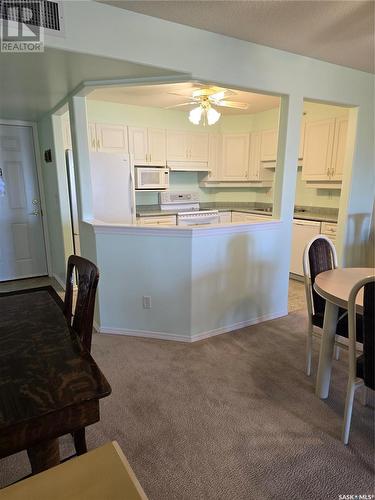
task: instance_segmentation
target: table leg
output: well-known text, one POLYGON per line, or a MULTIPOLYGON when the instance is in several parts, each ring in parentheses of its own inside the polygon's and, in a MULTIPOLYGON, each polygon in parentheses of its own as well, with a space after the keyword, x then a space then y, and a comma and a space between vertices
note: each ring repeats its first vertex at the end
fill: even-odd
POLYGON ((332 361, 334 346, 337 323, 338 313, 339 308, 334 304, 326 300, 323 329, 323 333, 321 341, 316 387, 316 395, 322 399, 328 398, 332 365, 332 361))
POLYGON ((60 462, 59 443, 59 439, 51 439, 40 443, 27 450, 28 456, 31 464, 32 474, 36 474, 59 464, 60 462))

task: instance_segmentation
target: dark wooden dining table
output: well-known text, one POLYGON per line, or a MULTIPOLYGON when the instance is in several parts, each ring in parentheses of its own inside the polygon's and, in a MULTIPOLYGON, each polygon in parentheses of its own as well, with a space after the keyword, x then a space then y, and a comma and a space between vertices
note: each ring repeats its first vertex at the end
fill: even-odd
POLYGON ((36 473, 58 464, 60 460, 58 441, 59 436, 79 430, 100 420, 99 400, 111 394, 111 387, 88 351, 84 348, 75 332, 68 325, 62 311, 63 302, 51 286, 41 288, 0 294, 0 459, 22 450, 27 450, 31 464, 32 472, 36 473))

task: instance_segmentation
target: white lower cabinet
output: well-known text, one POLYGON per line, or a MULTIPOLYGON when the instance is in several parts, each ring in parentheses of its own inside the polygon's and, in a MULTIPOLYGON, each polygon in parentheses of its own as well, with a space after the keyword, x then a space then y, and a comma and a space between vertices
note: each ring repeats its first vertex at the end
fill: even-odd
POLYGON ((231 223, 232 221, 232 213, 229 211, 225 212, 219 212, 219 222, 220 224, 224 224, 231 223))
POLYGON ((137 224, 151 226, 149 225, 162 226, 174 226, 177 224, 176 215, 164 215, 160 216, 145 216, 137 217, 137 224))
POLYGON ((270 217, 258 214, 255 214, 243 212, 238 212, 232 211, 232 221, 233 223, 248 222, 257 222, 270 220, 270 217))

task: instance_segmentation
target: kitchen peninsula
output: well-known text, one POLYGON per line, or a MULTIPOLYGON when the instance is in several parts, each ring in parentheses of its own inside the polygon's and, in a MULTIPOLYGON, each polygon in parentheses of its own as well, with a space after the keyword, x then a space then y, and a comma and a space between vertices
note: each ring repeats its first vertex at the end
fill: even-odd
MULTIPOLYGON (((287 314, 287 297, 281 301, 277 284, 280 280, 280 267, 275 269, 273 261, 282 259, 283 234, 281 221, 267 216, 259 220, 249 222, 194 226, 148 226, 103 222, 97 220, 87 221, 84 225, 95 241, 97 262, 101 271, 96 322, 97 331, 105 333, 129 335, 191 342, 287 314)), ((285 272, 283 278, 287 280, 289 276, 285 272)))

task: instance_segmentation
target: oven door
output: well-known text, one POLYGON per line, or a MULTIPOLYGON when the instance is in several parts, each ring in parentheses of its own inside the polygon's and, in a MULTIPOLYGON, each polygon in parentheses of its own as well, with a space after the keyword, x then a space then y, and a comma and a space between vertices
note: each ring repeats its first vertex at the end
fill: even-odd
POLYGON ((210 224, 219 224, 219 216, 218 211, 203 212, 199 211, 193 212, 181 212, 177 214, 177 225, 182 226, 207 225, 210 224))
POLYGON ((135 188, 138 190, 163 190, 169 188, 169 170, 164 168, 137 167, 135 169, 135 188))

